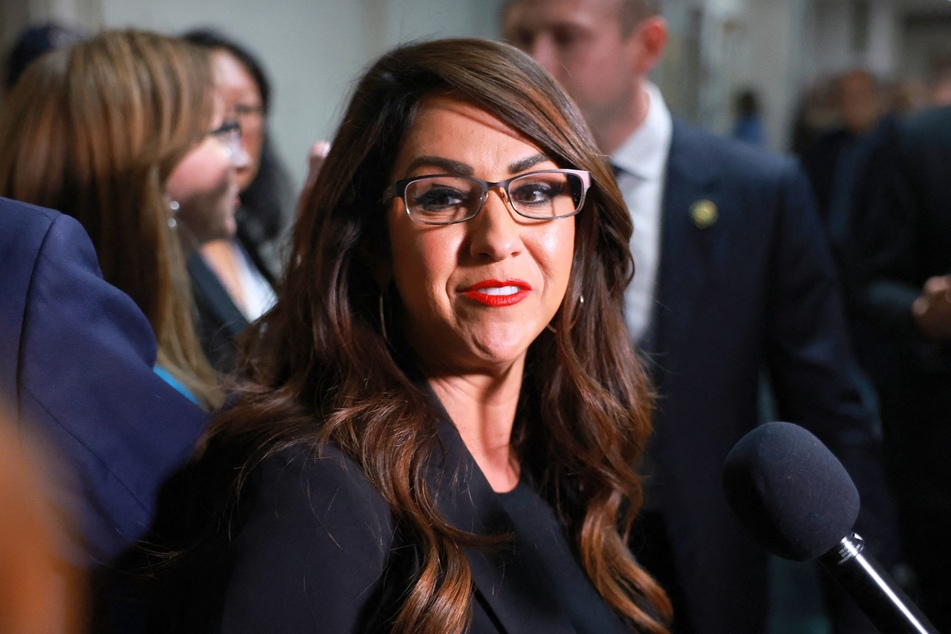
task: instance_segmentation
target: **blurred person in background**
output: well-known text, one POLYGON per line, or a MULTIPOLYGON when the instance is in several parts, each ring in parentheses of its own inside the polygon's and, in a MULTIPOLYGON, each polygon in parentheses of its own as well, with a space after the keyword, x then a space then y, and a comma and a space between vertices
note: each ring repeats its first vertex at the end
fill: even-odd
POLYGON ((951 530, 951 372, 951 105, 926 110, 901 121, 873 149, 851 221, 853 267, 858 284, 854 298, 856 319, 865 333, 860 351, 880 397, 885 438, 884 447, 889 476, 897 494, 902 542, 907 560, 916 575, 920 608, 940 632, 951 631, 951 547, 947 538, 951 530))
POLYGON ((790 133, 789 150, 798 157, 822 135, 838 123, 838 118, 834 104, 834 77, 823 77, 818 79, 801 91, 797 103, 790 133))
POLYGON ((760 102, 757 93, 752 89, 745 89, 737 94, 734 101, 734 126, 732 132, 733 138, 755 145, 765 145, 765 140, 760 102))
POLYGON ((87 616, 85 576, 81 568, 67 562, 63 557, 64 547, 69 519, 58 511, 53 501, 55 482, 49 475, 61 462, 54 452, 46 451, 34 431, 18 425, 16 417, 8 416, 4 400, 0 394, 0 632, 12 634, 79 634, 86 631, 87 616))
POLYGON ((210 57, 204 49, 179 40, 141 31, 107 32, 44 56, 31 65, 6 100, 0 116, 0 195, 60 210, 78 219, 92 238, 104 278, 132 297, 149 320, 158 342, 157 373, 205 409, 216 407, 220 398, 216 375, 202 351, 194 324, 194 306, 184 258, 204 243, 235 235, 235 213, 238 201, 237 168, 245 164, 237 121, 225 121, 223 101, 216 92, 210 57))
POLYGON ((200 315, 199 331, 206 351, 219 370, 227 371, 233 368, 235 360, 235 338, 249 322, 261 316, 275 301, 275 289, 283 269, 281 248, 286 229, 292 217, 293 195, 290 179, 268 136, 267 118, 271 108, 271 86, 262 64, 247 48, 215 31, 203 29, 186 32, 184 39, 209 50, 225 104, 225 116, 239 121, 242 132, 242 144, 249 161, 238 173, 241 204, 237 212, 238 231, 234 238, 209 242, 202 246, 200 253, 190 258, 188 265, 195 286, 200 315))
POLYGON ((853 69, 835 78, 834 86, 834 105, 838 123, 818 137, 800 156, 812 184, 821 217, 835 245, 841 244, 845 232, 851 193, 858 175, 862 170, 873 135, 889 111, 884 88, 871 73, 863 69, 853 69))
POLYGON ((56 22, 50 22, 25 28, 18 36, 14 42, 7 59, 5 83, 6 93, 11 90, 27 67, 36 59, 45 53, 55 49, 77 43, 89 37, 89 33, 80 27, 56 22))

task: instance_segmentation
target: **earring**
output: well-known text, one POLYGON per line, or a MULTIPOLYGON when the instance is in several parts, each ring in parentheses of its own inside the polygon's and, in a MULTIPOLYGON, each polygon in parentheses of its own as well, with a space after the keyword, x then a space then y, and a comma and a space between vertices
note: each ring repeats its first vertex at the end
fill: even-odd
POLYGON ((170 216, 168 220, 168 226, 174 230, 177 226, 177 222, 175 216, 178 212, 180 208, 180 204, 174 200, 169 200, 168 205, 170 212, 170 216))
POLYGON ((579 295, 579 305, 582 306, 584 305, 584 298, 583 294, 581 295, 579 295))
POLYGON ((388 339, 385 322, 384 293, 382 289, 378 297, 378 309, 380 325, 382 334, 385 341, 388 341, 388 339))

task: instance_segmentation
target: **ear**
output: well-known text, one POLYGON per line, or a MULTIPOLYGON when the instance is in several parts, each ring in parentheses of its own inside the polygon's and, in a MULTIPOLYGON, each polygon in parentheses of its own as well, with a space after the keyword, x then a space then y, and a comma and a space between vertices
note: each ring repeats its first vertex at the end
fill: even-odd
POLYGON ((660 60, 666 48, 668 37, 667 21, 661 16, 653 16, 645 19, 635 27, 635 31, 631 36, 632 43, 637 49, 634 59, 634 72, 641 77, 646 77, 654 68, 660 60))

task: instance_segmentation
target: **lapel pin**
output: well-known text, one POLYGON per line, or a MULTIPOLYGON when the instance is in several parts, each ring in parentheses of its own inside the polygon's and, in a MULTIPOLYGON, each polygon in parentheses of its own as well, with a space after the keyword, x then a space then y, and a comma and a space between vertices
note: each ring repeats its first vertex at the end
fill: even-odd
POLYGON ((717 222, 718 216, 718 212, 716 204, 709 200, 701 200, 694 202, 690 209, 690 216, 695 226, 699 229, 705 229, 710 227, 717 222))

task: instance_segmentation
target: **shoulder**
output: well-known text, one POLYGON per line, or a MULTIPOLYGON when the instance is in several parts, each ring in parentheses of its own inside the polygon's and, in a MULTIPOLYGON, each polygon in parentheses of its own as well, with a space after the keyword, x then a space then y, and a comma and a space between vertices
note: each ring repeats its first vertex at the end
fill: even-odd
POLYGON ((224 629, 239 626, 240 631, 309 631, 322 628, 332 631, 350 631, 373 616, 384 596, 388 596, 387 584, 396 585, 400 594, 410 580, 397 574, 383 574, 389 567, 395 531, 390 507, 365 477, 359 465, 333 446, 324 446, 319 453, 311 447, 288 449, 265 460, 258 468, 255 490, 244 526, 234 545, 234 566, 225 601, 222 622, 224 629))
POLYGON ((931 138, 937 132, 945 135, 951 133, 951 106, 942 106, 925 110, 908 118, 899 124, 902 133, 909 137, 923 139, 931 138))
POLYGON ((669 163, 670 168, 681 168, 685 166, 709 178, 722 178, 741 183, 755 183, 787 178, 801 170, 798 160, 790 156, 761 147, 719 135, 676 119, 672 136, 669 163))
POLYGON ((903 159, 922 164, 937 161, 944 163, 951 154, 951 106, 944 106, 925 110, 898 123, 897 136, 903 159))
POLYGON ((346 526, 355 522, 373 522, 379 530, 391 531, 390 509, 383 498, 367 479, 361 467, 335 445, 329 444, 320 447, 293 447, 267 458, 259 467, 260 497, 258 504, 287 506, 287 510, 309 522, 319 523, 323 530, 329 531, 337 526, 346 526))

